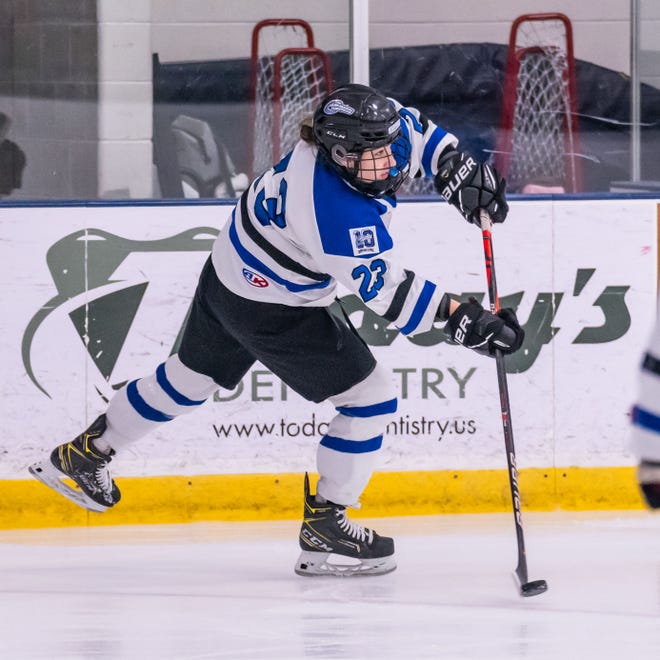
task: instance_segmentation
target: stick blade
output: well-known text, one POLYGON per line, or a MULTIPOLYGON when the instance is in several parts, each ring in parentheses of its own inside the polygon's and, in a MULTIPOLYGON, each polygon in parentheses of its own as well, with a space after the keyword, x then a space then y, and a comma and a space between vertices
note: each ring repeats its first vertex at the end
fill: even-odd
POLYGON ((522 584, 520 588, 520 595, 523 597, 530 597, 538 595, 546 592, 548 588, 547 582, 544 580, 535 580, 537 581, 532 581, 522 584))

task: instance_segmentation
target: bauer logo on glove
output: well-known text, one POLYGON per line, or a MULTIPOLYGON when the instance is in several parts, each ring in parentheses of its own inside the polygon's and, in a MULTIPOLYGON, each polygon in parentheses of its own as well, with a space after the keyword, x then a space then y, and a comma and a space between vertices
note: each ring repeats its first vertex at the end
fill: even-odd
POLYGON ((443 197, 449 202, 454 194, 463 186, 466 180, 471 180, 477 167, 477 162, 473 157, 468 156, 464 163, 460 164, 456 170, 448 167, 443 168, 439 173, 442 181, 445 181, 445 185, 440 191, 443 197))
POLYGON ((506 354, 514 353, 521 347, 524 340, 524 331, 519 324, 514 311, 509 308, 502 309, 496 315, 486 310, 482 306, 475 298, 471 297, 468 302, 460 304, 453 314, 449 316, 444 331, 455 342, 484 355, 494 356, 497 349, 506 354))
POLYGON ((465 152, 452 151, 440 158, 438 165, 438 172, 434 180, 437 191, 451 204, 458 209, 467 221, 480 226, 480 210, 487 211, 493 222, 503 222, 508 214, 508 205, 505 198, 506 182, 492 166, 478 163, 474 157, 465 152))

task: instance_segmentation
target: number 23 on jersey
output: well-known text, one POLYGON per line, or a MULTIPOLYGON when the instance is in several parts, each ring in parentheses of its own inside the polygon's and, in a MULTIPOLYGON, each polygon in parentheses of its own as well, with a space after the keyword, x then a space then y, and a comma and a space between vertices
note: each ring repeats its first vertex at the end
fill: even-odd
POLYGON ((368 302, 377 296, 378 292, 382 287, 384 283, 384 275, 387 270, 385 262, 381 259, 376 259, 367 264, 362 264, 353 269, 351 274, 354 280, 360 280, 359 291, 361 297, 364 302, 368 302))

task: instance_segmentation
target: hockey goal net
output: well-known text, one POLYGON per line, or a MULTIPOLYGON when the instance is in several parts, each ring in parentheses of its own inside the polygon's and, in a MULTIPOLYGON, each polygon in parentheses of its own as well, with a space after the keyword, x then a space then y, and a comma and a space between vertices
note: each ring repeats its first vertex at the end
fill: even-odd
POLYGON ((513 192, 527 192, 533 186, 577 192, 581 189, 581 174, 579 166, 575 66, 573 47, 572 27, 569 18, 562 13, 524 14, 515 20, 511 29, 504 85, 503 107, 494 164, 507 179, 508 189, 513 192))
POLYGON ((252 163, 253 175, 257 175, 269 168, 293 147, 299 136, 300 122, 307 116, 312 114, 317 104, 332 88, 331 71, 327 54, 314 46, 314 39, 311 26, 301 19, 268 19, 257 23, 252 34, 251 79, 253 107, 253 152, 252 163))

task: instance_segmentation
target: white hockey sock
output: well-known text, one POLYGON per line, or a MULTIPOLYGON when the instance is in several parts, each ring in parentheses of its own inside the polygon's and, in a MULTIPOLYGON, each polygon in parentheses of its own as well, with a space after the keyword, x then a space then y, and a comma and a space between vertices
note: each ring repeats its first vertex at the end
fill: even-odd
POLYGON ((94 440, 94 444, 101 451, 111 448, 116 451, 138 440, 163 423, 171 420, 180 415, 195 411, 218 387, 210 377, 197 373, 184 365, 176 354, 158 367, 154 374, 129 383, 113 397, 106 412, 107 422, 107 430, 101 438, 94 440))
POLYGON ((389 372, 377 364, 373 372, 364 380, 345 392, 330 398, 338 413, 330 423, 327 433, 322 439, 317 451, 317 466, 320 476, 316 492, 322 497, 334 503, 349 506, 356 506, 376 467, 384 432, 397 407, 396 393, 389 372))

